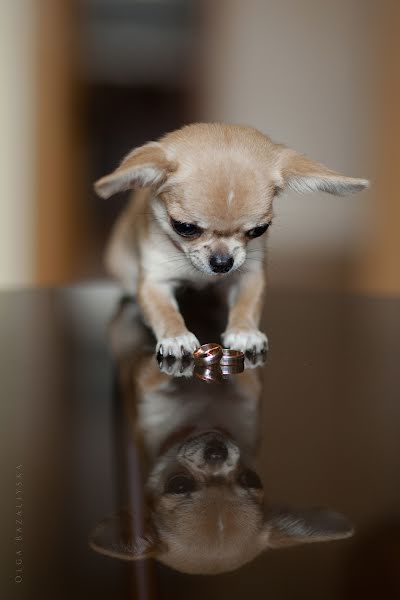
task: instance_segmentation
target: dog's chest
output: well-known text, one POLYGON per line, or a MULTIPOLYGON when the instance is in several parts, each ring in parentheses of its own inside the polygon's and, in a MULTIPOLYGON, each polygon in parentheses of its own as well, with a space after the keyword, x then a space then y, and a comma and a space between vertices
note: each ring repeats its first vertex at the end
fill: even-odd
POLYGON ((188 389, 154 391, 144 395, 138 404, 138 425, 144 436, 145 443, 149 451, 153 456, 157 454, 165 439, 169 437, 175 432, 189 426, 200 430, 205 429, 222 428, 229 432, 243 446, 252 447, 255 441, 257 428, 256 415, 257 400, 252 398, 243 398, 232 389, 232 393, 227 397, 221 397, 220 393, 204 389, 204 384, 199 385, 200 392, 191 385, 188 389))

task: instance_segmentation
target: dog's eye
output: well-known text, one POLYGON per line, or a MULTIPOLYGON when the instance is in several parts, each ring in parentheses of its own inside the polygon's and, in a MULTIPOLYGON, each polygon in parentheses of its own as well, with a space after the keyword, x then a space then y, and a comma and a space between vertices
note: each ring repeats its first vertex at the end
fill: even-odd
POLYGON ((170 494, 187 494, 194 491, 197 487, 193 478, 185 475, 174 475, 166 482, 165 489, 165 493, 170 494))
POLYGON ((238 480, 239 484, 245 488, 249 488, 262 489, 263 485, 258 475, 253 470, 247 469, 240 474, 238 480))
POLYGON ((246 235, 250 238, 256 238, 260 236, 265 233, 265 232, 268 228, 270 224, 271 223, 266 223, 266 224, 259 226, 256 227, 246 232, 246 235))
POLYGON ((191 238, 198 237, 202 231, 199 227, 195 225, 190 223, 186 223, 178 221, 171 219, 171 224, 174 230, 180 235, 184 237, 191 238))

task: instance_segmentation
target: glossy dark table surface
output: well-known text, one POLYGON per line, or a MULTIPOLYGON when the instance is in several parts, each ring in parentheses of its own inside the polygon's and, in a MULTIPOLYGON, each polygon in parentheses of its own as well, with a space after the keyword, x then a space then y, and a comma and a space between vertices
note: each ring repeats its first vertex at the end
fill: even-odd
MULTIPOLYGON (((159 365, 152 355, 153 341, 139 321, 134 304, 119 304, 118 290, 104 284, 59 289, 6 292, 0 294, 2 469, 1 506, 6 528, 1 543, 4 553, 1 598, 208 598, 334 599, 400 598, 400 301, 318 292, 268 291, 263 324, 271 345, 265 362, 221 383, 207 383, 190 374, 190 366, 159 365), (225 429, 225 413, 241 411, 238 421, 255 460, 270 505, 299 507, 328 506, 347 516, 356 532, 352 538, 265 551, 239 569, 214 575, 184 574, 153 559, 126 562, 98 554, 89 547, 88 540, 97 523, 127 506, 131 507, 137 523, 147 520, 143 486, 150 461, 141 443, 138 421, 149 406, 148 394, 158 394, 151 417, 154 436, 166 426, 165 410, 173 400, 178 421, 191 402, 191 411, 207 399, 206 411, 222 410, 214 425, 225 429), (223 402, 231 402, 232 409, 225 409, 223 402)), ((202 302, 196 312, 198 323, 193 328, 203 342, 216 341, 221 330, 212 303, 202 302)), ((188 558, 196 546, 195 526, 192 540, 186 540, 188 558)), ((187 301, 189 314, 197 300, 193 295, 187 301)))

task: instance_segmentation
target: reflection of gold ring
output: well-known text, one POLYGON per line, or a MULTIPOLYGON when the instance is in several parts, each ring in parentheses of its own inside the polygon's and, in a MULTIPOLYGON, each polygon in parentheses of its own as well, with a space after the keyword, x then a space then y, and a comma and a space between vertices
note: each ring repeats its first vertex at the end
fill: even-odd
POLYGON ((222 348, 219 344, 215 343, 209 343, 203 345, 195 351, 193 353, 193 357, 197 365, 209 366, 219 363, 222 356, 222 348))
POLYGON ((244 364, 235 364, 231 365, 221 365, 221 369, 222 375, 224 378, 228 376, 238 374, 243 372, 244 370, 244 364))
POLYGON ((220 362, 221 366, 244 366, 244 357, 245 359, 244 353, 238 350, 223 349, 221 358, 220 362))
POLYGON ((222 383, 223 379, 221 370, 218 366, 212 365, 212 367, 196 367, 194 370, 194 375, 199 379, 208 383, 218 383, 216 384, 222 383))

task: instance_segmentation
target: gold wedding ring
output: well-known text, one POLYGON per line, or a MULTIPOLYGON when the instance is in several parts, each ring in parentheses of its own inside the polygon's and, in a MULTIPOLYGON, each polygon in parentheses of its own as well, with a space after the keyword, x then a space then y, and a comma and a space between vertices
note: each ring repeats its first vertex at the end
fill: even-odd
POLYGON ((244 370, 244 362, 245 356, 243 352, 237 350, 222 348, 218 343, 209 343, 203 345, 192 353, 196 366, 203 368, 196 371, 196 376, 205 381, 210 382, 220 382, 223 377, 239 373, 244 370))
POLYGON ((195 351, 193 353, 193 357, 196 364, 203 366, 209 366, 214 365, 219 363, 223 354, 222 348, 219 344, 215 343, 209 343, 203 345, 195 351))

